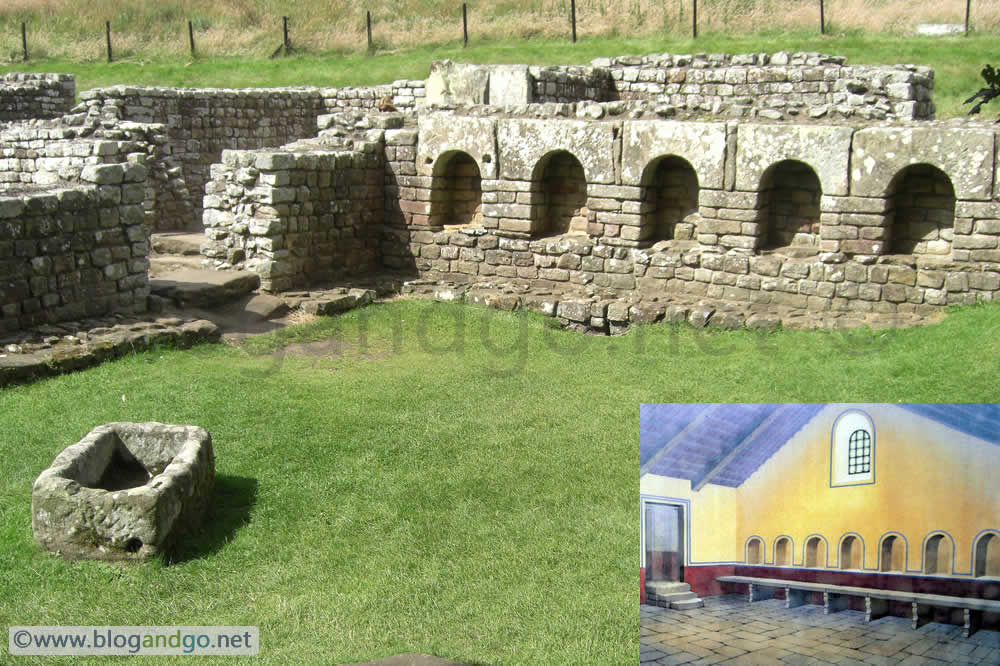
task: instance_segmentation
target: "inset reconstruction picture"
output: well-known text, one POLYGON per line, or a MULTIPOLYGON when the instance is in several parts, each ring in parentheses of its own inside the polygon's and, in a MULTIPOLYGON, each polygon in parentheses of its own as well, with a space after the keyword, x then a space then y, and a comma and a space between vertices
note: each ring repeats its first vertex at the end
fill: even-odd
POLYGON ((640 542, 641 664, 681 664, 704 659, 807 662, 819 660, 894 661, 923 657, 954 663, 1000 663, 1000 404, 672 403, 640 406, 640 542))

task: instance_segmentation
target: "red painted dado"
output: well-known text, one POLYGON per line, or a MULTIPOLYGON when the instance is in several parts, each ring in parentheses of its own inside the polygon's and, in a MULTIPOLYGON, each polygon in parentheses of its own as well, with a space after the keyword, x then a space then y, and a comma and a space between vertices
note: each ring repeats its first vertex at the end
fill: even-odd
POLYGON ((700 597, 718 595, 727 593, 723 586, 714 579, 718 576, 727 576, 734 575, 735 565, 709 565, 707 566, 685 566, 683 576, 684 582, 690 584, 692 590, 700 597))
POLYGON ((640 567, 640 604, 645 604, 645 569, 640 567))

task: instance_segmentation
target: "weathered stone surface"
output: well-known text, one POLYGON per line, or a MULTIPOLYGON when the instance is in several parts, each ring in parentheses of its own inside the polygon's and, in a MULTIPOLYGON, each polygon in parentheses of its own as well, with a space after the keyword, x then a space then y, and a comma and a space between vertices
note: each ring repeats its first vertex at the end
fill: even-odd
MULTIPOLYGON (((142 323, 117 324, 113 318, 106 325, 64 336, 61 341, 53 343, 39 343, 8 344, 0 355, 0 387, 29 381, 42 377, 51 376, 91 366, 107 360, 142 351, 156 345, 169 345, 183 348, 199 343, 217 341, 220 337, 220 328, 208 320, 183 320, 172 318, 159 319, 142 323)), ((37 339, 37 329, 26 333, 37 339)))
POLYGON ((210 433, 199 427, 143 423, 113 423, 95 428, 77 443, 65 449, 35 481, 32 493, 32 526, 36 542, 70 559, 142 560, 169 549, 182 532, 197 528, 210 502, 214 485, 214 458, 210 433))
POLYGON ((243 295, 255 291, 260 285, 260 277, 256 274, 243 271, 219 271, 195 269, 181 269, 160 276, 150 281, 150 290, 159 297, 173 300, 182 307, 205 307, 229 302, 243 295))
POLYGON ((474 159, 479 167, 481 179, 496 179, 497 172, 496 122, 492 119, 445 115, 424 115, 419 118, 419 136, 416 161, 418 175, 432 176, 436 167, 440 164, 443 157, 447 157, 454 151, 462 151, 474 159))
POLYGON ((994 132, 985 129, 905 126, 861 129, 855 135, 851 171, 851 196, 872 197, 885 196, 896 176, 907 166, 922 163, 930 164, 942 170, 950 179, 957 198, 965 200, 985 200, 990 198, 993 186, 994 150, 994 132))
POLYGON ((534 102, 533 87, 533 80, 526 65, 522 65, 488 65, 489 74, 488 87, 486 103, 497 106, 503 106, 527 104, 534 102))
POLYGON ((675 155, 688 161, 697 173, 699 188, 722 189, 724 184, 726 149, 726 125, 721 123, 642 121, 624 122, 622 153, 622 182, 626 185, 640 185, 651 163, 659 157, 675 155))
POLYGON ((569 151, 583 166, 588 183, 615 184, 614 147, 614 136, 621 126, 607 122, 593 123, 577 120, 561 120, 557 123, 543 120, 525 119, 505 119, 498 121, 497 132, 501 155, 501 178, 529 181, 541 176, 536 170, 543 157, 558 151, 569 151))
POLYGON ((839 126, 826 126, 743 124, 738 129, 736 180, 736 189, 744 191, 756 191, 760 189, 762 179, 766 171, 781 161, 792 160, 803 162, 812 168, 819 178, 823 194, 844 196, 848 194, 848 167, 851 157, 851 140, 854 128, 839 126))
POLYGON ((426 93, 425 100, 427 104, 446 106, 461 104, 486 104, 490 76, 488 68, 473 64, 456 63, 450 60, 432 62, 429 75, 425 83, 426 93))

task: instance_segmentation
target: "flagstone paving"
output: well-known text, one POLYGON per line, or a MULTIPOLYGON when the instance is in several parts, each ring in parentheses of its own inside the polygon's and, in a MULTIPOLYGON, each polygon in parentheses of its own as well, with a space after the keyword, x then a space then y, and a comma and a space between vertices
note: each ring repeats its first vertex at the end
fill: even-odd
POLYGON ((687 611, 678 611, 647 605, 640 605, 640 663, 644 666, 663 666, 677 664, 771 664, 780 663, 801 664, 824 663, 847 664, 1000 664, 1000 631, 980 630, 967 639, 962 637, 962 626, 928 623, 913 631, 910 619, 889 616, 865 624, 863 612, 847 610, 824 616, 822 606, 808 605, 786 610, 783 600, 772 599, 748 604, 744 594, 704 597, 704 608, 687 611))

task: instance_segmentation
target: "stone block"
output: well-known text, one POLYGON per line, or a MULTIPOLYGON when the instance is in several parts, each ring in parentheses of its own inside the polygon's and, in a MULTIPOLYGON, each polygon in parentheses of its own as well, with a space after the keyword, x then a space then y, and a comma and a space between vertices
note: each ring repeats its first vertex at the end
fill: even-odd
POLYGON ((80 173, 81 180, 100 185, 111 185, 123 182, 124 176, 124 170, 123 165, 117 164, 104 164, 100 165, 88 165, 84 166, 80 173))
POLYGON ((945 173, 951 181, 957 198, 963 200, 989 200, 992 193, 995 163, 994 134, 992 130, 971 128, 908 127, 881 127, 859 130, 854 137, 851 173, 851 192, 853 196, 880 197, 887 193, 894 178, 907 166, 920 163, 931 164, 945 173))
POLYGON ((142 560, 169 549, 184 532, 197 527, 211 500, 214 483, 214 458, 210 433, 199 427, 153 423, 113 423, 95 428, 77 443, 65 449, 35 481, 32 493, 32 529, 37 543, 70 559, 142 560))
POLYGON ((497 122, 497 137, 501 155, 501 178, 512 180, 531 181, 541 177, 541 172, 537 168, 543 158, 557 151, 568 151, 581 163, 588 183, 615 184, 614 142, 619 126, 612 123, 594 123, 576 120, 560 120, 557 124, 551 121, 530 119, 504 119, 497 122))
POLYGON ((481 65, 458 63, 446 59, 432 62, 429 75, 426 81, 424 102, 431 105, 446 106, 461 104, 473 104, 478 105, 487 103, 490 74, 489 69, 481 65))
POLYGON ((254 165, 257 169, 271 171, 287 169, 292 169, 295 165, 295 157, 292 153, 272 152, 255 152, 254 165))
POLYGON ((727 139, 725 123, 641 121, 629 121, 624 124, 622 144, 622 182, 626 185, 637 186, 641 184, 648 168, 658 158, 669 155, 676 155, 687 161, 694 168, 700 188, 723 189, 727 139))
POLYGON ((440 159, 444 156, 450 156, 455 151, 465 152, 476 161, 482 179, 496 179, 497 150, 496 145, 496 123, 493 119, 472 117, 431 114, 424 114, 419 117, 418 126, 419 138, 417 146, 416 163, 418 175, 432 176, 436 170, 442 173, 440 159))
POLYGON ((850 127, 834 126, 778 125, 754 124, 740 126, 738 133, 735 183, 737 190, 754 192, 760 189, 763 176, 768 169, 783 160, 796 160, 807 164, 817 174, 824 194, 845 197, 848 193, 848 166, 850 162, 851 141, 854 130, 850 127))

